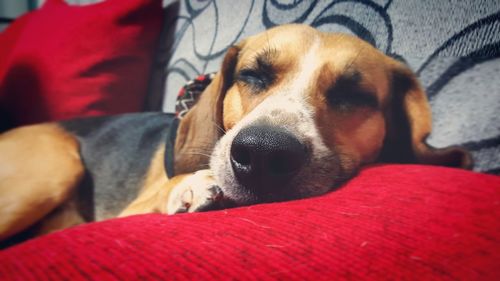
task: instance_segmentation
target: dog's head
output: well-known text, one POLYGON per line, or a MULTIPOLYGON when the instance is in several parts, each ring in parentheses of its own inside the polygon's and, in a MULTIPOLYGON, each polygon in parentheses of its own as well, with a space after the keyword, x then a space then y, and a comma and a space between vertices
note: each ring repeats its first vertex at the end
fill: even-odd
POLYGON ((226 197, 240 205, 308 197, 325 193, 354 175, 362 165, 376 162, 417 163, 464 167, 468 167, 471 162, 468 153, 459 148, 433 149, 424 142, 431 130, 431 118, 426 96, 412 71, 402 64, 386 56, 364 41, 350 35, 323 33, 305 25, 284 25, 248 38, 230 49, 224 59, 221 70, 195 106, 180 124, 176 148, 176 171, 185 172, 206 168, 208 163, 226 197))

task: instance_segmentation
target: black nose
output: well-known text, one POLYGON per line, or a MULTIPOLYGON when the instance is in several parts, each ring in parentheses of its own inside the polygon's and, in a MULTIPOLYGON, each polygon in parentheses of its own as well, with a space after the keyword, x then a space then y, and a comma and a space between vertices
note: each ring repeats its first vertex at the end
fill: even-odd
POLYGON ((240 184, 258 194, 267 194, 277 190, 284 186, 300 169, 305 162, 307 157, 306 147, 293 135, 283 128, 267 125, 256 125, 247 127, 241 130, 233 140, 231 148, 231 162, 233 170, 240 184))

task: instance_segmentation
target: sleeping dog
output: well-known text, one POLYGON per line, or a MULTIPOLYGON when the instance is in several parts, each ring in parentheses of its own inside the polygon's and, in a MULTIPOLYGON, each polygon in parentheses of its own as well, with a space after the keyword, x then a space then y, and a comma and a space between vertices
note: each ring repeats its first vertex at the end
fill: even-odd
POLYGON ((424 143, 431 130, 431 116, 425 93, 411 70, 358 38, 343 34, 324 33, 303 25, 283 25, 246 39, 228 49, 220 70, 202 94, 195 106, 178 123, 167 114, 159 113, 130 114, 121 116, 91 118, 21 127, 0 135, 0 241, 26 231, 38 235, 85 222, 129 215, 156 212, 170 214, 297 199, 323 194, 335 188, 353 176, 364 165, 379 162, 432 164, 468 168, 471 164, 469 153, 457 147, 435 149, 424 143), (167 177, 166 167, 170 164, 173 172, 167 177), (170 150, 174 156, 171 160, 165 159, 170 150))

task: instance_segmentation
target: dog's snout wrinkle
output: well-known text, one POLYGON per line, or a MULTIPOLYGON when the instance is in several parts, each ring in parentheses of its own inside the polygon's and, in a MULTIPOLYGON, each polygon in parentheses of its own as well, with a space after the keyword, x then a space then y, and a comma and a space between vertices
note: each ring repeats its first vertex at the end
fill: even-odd
POLYGON ((231 164, 234 172, 240 184, 258 194, 263 193, 268 193, 278 189, 283 186, 298 172, 305 162, 307 158, 307 149, 293 134, 282 128, 269 125, 255 125, 244 128, 240 131, 234 139, 231 146, 231 164))

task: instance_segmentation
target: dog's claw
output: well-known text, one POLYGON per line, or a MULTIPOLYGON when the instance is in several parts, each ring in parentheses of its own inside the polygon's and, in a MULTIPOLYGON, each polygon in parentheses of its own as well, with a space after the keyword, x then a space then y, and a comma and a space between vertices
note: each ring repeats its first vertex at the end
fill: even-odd
POLYGON ((199 212, 218 209, 222 208, 223 194, 222 189, 216 184, 209 170, 202 170, 204 171, 199 171, 188 177, 176 186, 172 191, 169 197, 167 205, 167 214, 173 214, 189 212, 199 212))
POLYGON ((222 189, 217 185, 214 185, 210 187, 209 190, 210 191, 212 196, 209 199, 213 201, 218 201, 222 199, 223 195, 222 189))
POLYGON ((205 211, 221 209, 222 207, 222 203, 223 193, 220 187, 216 185, 212 185, 208 190, 210 192, 210 196, 206 198, 208 200, 203 204, 202 204, 195 209, 194 212, 201 212, 205 211))

